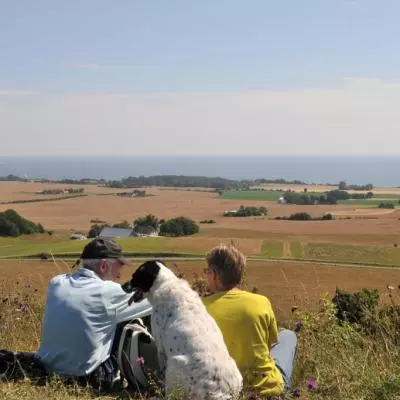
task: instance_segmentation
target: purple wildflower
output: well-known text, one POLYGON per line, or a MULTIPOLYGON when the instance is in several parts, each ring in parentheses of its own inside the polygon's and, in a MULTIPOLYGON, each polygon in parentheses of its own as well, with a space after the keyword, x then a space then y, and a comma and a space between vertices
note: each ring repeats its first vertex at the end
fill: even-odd
POLYGON ((249 392, 248 396, 248 400, 257 400, 258 398, 258 396, 256 392, 249 392))
POLYGON ((29 307, 28 306, 26 303, 20 303, 19 307, 19 311, 24 312, 24 313, 28 312, 29 307))
POLYGON ((306 385, 308 389, 312 390, 317 389, 318 385, 316 380, 312 379, 310 379, 306 381, 306 385))
POLYGON ((144 358, 145 357, 138 357, 136 360, 136 361, 138 364, 142 364, 143 365, 145 361, 144 358))
POLYGON ((294 330, 296 333, 300 331, 303 327, 303 325, 302 321, 297 321, 299 322, 296 322, 294 329, 294 330))

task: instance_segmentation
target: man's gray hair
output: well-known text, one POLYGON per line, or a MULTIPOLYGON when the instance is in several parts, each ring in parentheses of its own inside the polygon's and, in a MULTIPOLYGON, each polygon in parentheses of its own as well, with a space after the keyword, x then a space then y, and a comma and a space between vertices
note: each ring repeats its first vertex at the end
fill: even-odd
MULTIPOLYGON (((83 259, 83 267, 87 269, 92 270, 95 268, 98 263, 102 261, 102 259, 83 259)), ((105 259, 110 266, 109 260, 110 261, 109 259, 105 259)))

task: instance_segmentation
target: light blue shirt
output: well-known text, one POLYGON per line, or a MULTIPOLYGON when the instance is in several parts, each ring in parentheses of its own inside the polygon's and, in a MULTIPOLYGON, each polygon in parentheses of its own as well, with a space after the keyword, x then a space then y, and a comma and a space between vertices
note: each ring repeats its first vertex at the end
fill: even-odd
POLYGON ((49 283, 46 310, 41 339, 41 345, 36 354, 42 363, 52 372, 65 375, 82 376, 89 374, 93 371, 102 363, 109 358, 116 330, 116 325, 121 322, 150 315, 151 307, 147 300, 127 305, 131 295, 124 292, 119 284, 111 281, 103 281, 95 272, 82 268, 72 275, 65 274, 54 277, 49 283))

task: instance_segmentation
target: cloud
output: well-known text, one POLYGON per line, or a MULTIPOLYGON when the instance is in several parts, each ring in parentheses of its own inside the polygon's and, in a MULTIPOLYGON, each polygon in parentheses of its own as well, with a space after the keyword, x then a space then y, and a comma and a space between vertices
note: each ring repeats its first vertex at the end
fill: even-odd
POLYGON ((8 89, 3 89, 5 90, 0 89, 0 96, 9 97, 24 97, 29 96, 36 95, 39 93, 37 92, 28 90, 8 89))
POLYGON ((398 104, 400 104, 400 85, 388 83, 377 80, 347 78, 340 87, 328 89, 315 88, 283 91, 255 91, 228 93, 170 93, 130 94, 86 93, 58 96, 38 96, 23 102, 9 102, 0 100, 0 130, 9 136, 2 145, 1 154, 151 154, 155 155, 170 154, 207 154, 211 155, 222 154, 269 154, 324 155, 347 154, 359 155, 370 154, 399 154, 400 145, 398 104))

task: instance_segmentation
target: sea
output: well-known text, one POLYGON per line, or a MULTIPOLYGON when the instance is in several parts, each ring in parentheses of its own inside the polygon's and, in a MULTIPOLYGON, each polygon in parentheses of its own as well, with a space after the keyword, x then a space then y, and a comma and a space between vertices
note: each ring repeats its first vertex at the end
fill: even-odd
POLYGON ((333 184, 343 180, 350 184, 362 184, 371 183, 375 186, 400 187, 400 156, 301 156, 133 156, 0 156, 0 176, 12 174, 31 179, 42 178, 57 180, 67 178, 75 179, 88 178, 112 180, 130 176, 173 175, 191 175, 213 177, 217 176, 232 179, 274 179, 299 180, 306 183, 333 184))

